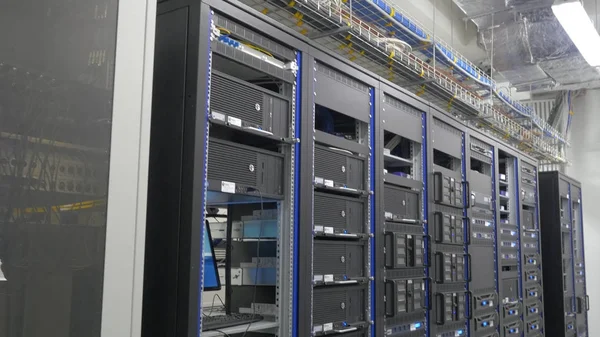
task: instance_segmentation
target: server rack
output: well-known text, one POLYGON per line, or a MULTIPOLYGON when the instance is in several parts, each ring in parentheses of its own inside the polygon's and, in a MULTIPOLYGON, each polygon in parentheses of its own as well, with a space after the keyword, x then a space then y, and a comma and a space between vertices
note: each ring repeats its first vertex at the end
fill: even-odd
MULTIPOLYGON (((236 1, 209 1, 188 5, 182 0, 161 2, 161 13, 171 13, 180 6, 187 9, 172 22, 185 22, 161 38, 167 46, 175 41, 186 46, 180 60, 200 60, 186 66, 193 71, 186 76, 185 98, 180 119, 169 125, 185 136, 170 146, 185 148, 179 159, 191 184, 159 200, 181 200, 172 207, 183 219, 171 219, 182 224, 196 223, 204 216, 196 208, 229 182, 222 172, 238 163, 225 161, 208 176, 203 168, 218 161, 205 146, 212 138, 213 150, 234 143, 237 152, 258 145, 254 153, 268 155, 270 166, 282 165, 282 177, 252 184, 246 179, 240 180, 228 199, 256 201, 264 189, 266 198, 278 200, 282 231, 276 250, 279 258, 276 300, 281 311, 277 329, 259 332, 283 336, 336 335, 347 337, 383 336, 476 336, 487 337, 520 335, 529 319, 523 316, 522 277, 530 271, 523 268, 518 172, 520 159, 535 165, 535 160, 468 127, 451 116, 372 73, 325 52, 313 42, 236 1), (275 92, 255 84, 249 85, 261 107, 268 107, 268 111, 229 99, 222 89, 243 86, 245 79, 230 73, 230 66, 208 66, 215 54, 243 63, 248 61, 233 41, 223 39, 215 33, 216 26, 253 40, 256 47, 267 50, 278 60, 291 60, 289 50, 295 55, 296 75, 269 65, 258 66, 252 58, 249 66, 291 85, 292 90, 275 92), (500 172, 509 172, 510 202, 501 202, 500 172), (287 106, 295 111, 288 119, 271 115, 287 106), (279 143, 276 150, 262 148, 264 143, 279 143), (502 241, 516 242, 516 246, 500 247, 502 241), (211 110, 202 103, 211 94, 211 110), (259 143, 246 144, 249 138, 262 139, 259 143), (228 136, 244 132, 242 139, 228 136), (215 96, 206 88, 218 88, 215 96), (217 134, 212 131, 236 129, 217 134)), ((201 274, 190 273, 190 266, 201 269, 202 263, 184 257, 201 248, 192 240, 183 246, 178 285, 182 298, 167 305, 177 308, 177 317, 168 318, 175 335, 197 336, 201 311, 196 302, 201 274)), ((186 229, 187 238, 200 238, 200 228, 192 226, 186 229)), ((247 249, 241 243, 233 257, 241 259, 247 249)), ((243 290, 230 298, 236 302, 244 301, 243 290)), ((173 94, 170 99, 178 100, 184 96, 173 94)), ((168 76, 178 73, 168 68, 168 76)))
POLYGON ((522 307, 521 299, 522 295, 521 271, 522 267, 520 229, 518 206, 518 179, 517 175, 518 155, 506 149, 499 149, 498 154, 498 167, 497 171, 498 183, 497 197, 496 199, 498 224, 497 231, 498 268, 499 272, 498 279, 500 314, 500 336, 504 337, 515 336, 521 336, 523 328, 522 307))
POLYGON ((468 198, 470 198, 465 230, 467 239, 469 257, 471 261, 470 265, 473 276, 469 284, 469 290, 473 320, 471 324, 470 336, 497 336, 497 331, 500 321, 498 303, 498 277, 496 227, 496 199, 495 195, 497 154, 494 147, 489 142, 478 139, 476 135, 469 135, 468 142, 466 146, 469 188, 468 198))
POLYGON ((305 259, 310 256, 308 273, 312 278, 312 289, 303 287, 312 300, 310 307, 311 333, 316 336, 331 334, 352 334, 356 336, 368 336, 372 327, 373 274, 371 265, 373 241, 372 221, 374 201, 373 174, 374 90, 372 86, 352 76, 353 72, 336 66, 337 62, 324 62, 317 58, 311 58, 310 88, 311 96, 313 141, 304 144, 312 147, 313 158, 312 162, 313 174, 312 217, 305 218, 306 228, 312 228, 312 248, 309 254, 301 254, 305 259))
POLYGON ((519 220, 520 226, 521 243, 522 265, 521 276, 523 288, 523 294, 524 330, 525 336, 538 336, 544 334, 544 306, 542 264, 542 250, 540 238, 540 234, 538 200, 538 177, 537 166, 529 162, 525 158, 520 158, 518 174, 519 182, 519 206, 520 216, 519 220))
POLYGON ((431 260, 428 249, 430 239, 427 232, 427 166, 427 121, 429 108, 406 94, 382 84, 378 102, 380 127, 376 144, 378 154, 377 167, 382 176, 377 185, 379 208, 375 231, 377 242, 381 242, 378 246, 375 257, 377 272, 377 289, 381 289, 376 298, 383 298, 377 318, 376 335, 417 337, 427 336, 430 301, 429 289, 431 284, 427 267, 431 260))
POLYGON ((543 211, 541 217, 543 254, 545 283, 544 292, 546 299, 555 299, 546 302, 545 313, 547 328, 556 331, 562 331, 565 336, 588 336, 587 312, 589 308, 589 298, 586 293, 585 270, 585 261, 583 241, 583 226, 581 184, 577 181, 559 172, 541 172, 540 177, 540 203, 543 211))
POLYGON ((443 116, 438 114, 429 116, 429 135, 430 139, 429 154, 430 167, 429 176, 429 234, 432 238, 431 243, 431 298, 430 335, 439 337, 454 336, 467 336, 472 316, 471 297, 468 285, 473 276, 471 267, 472 259, 468 252, 467 221, 470 204, 469 180, 467 180, 465 147, 466 141, 466 133, 463 126, 443 116))
POLYGON ((148 233, 145 278, 144 333, 180 336, 218 336, 223 332, 229 334, 291 335, 293 326, 295 229, 298 217, 299 153, 302 61, 301 55, 296 49, 269 36, 225 10, 219 10, 204 3, 176 0, 159 3, 157 23, 155 84, 153 110, 152 154, 150 172, 152 183, 149 188, 148 233), (214 309, 202 309, 203 283, 203 245, 205 212, 209 206, 227 208, 227 224, 222 243, 226 258, 222 285, 225 290, 224 307, 225 313, 249 312, 261 315, 265 319, 252 324, 202 332, 202 322, 214 309), (232 231, 234 222, 243 228, 234 238, 232 231))

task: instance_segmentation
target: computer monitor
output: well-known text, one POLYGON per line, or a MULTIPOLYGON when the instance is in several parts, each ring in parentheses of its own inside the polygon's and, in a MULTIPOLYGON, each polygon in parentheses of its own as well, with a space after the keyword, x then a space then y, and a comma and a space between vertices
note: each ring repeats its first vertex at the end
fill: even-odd
POLYGON ((215 256, 213 242, 212 238, 209 223, 207 219, 205 222, 205 232, 203 246, 204 270, 204 291, 213 291, 220 290, 221 288, 220 280, 218 271, 217 262, 215 256))

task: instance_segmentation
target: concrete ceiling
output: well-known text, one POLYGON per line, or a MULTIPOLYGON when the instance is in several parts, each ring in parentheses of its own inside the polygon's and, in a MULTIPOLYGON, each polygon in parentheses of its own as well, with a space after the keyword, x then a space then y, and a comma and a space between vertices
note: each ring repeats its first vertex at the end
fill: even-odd
MULTIPOLYGON (((466 16, 462 9, 457 6, 454 0, 421 0, 417 1, 397 0, 388 0, 403 10, 430 31, 435 31, 435 35, 448 43, 456 50, 476 65, 490 65, 490 52, 483 49, 478 42, 478 27, 472 20, 465 20, 466 16)), ((599 0, 585 0, 584 5, 592 20, 599 28, 599 0)), ((493 77, 499 82, 510 80, 513 73, 520 75, 526 74, 515 64, 515 69, 504 69, 505 76, 496 72, 493 77)), ((581 79, 581 88, 587 88, 600 86, 600 74, 598 77, 581 79)), ((565 87, 558 86, 552 90, 578 89, 578 84, 569 81, 569 83, 562 83, 565 87)), ((518 76, 514 80, 522 83, 527 81, 518 76)), ((477 24, 482 25, 481 17, 477 17, 477 24)), ((547 88, 536 92, 548 92, 547 88)), ((522 0, 515 2, 521 5, 522 0)), ((529 75, 524 75, 528 78, 533 78, 529 75)), ((552 69, 556 76, 556 69, 552 69)), ((464 4, 466 0, 460 0, 464 4)), ((553 74, 546 72, 549 76, 553 74)), ((585 67, 586 63, 580 66, 585 67)), ((531 67, 538 67, 536 64, 531 67)), ((535 0, 541 3, 543 1, 535 0)))

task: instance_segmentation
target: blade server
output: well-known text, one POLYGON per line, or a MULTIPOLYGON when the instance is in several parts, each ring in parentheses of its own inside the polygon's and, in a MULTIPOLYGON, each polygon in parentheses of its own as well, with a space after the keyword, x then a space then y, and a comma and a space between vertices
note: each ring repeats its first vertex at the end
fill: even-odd
POLYGON ((544 294, 547 300, 546 310, 547 328, 563 332, 564 336, 588 336, 588 324, 589 298, 586 291, 583 221, 582 204, 582 188, 580 183, 569 177, 558 172, 541 172, 540 177, 540 202, 543 209, 541 220, 542 229, 543 254, 545 283, 544 294))

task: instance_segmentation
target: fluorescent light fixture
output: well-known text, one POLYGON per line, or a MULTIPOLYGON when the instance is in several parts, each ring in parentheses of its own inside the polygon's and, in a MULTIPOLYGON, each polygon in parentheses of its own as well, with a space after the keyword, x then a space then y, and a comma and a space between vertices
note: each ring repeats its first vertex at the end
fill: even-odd
POLYGON ((552 9, 555 15, 585 60, 592 66, 596 67, 600 66, 600 36, 596 30, 591 20, 580 1, 566 2, 553 5, 552 9))

